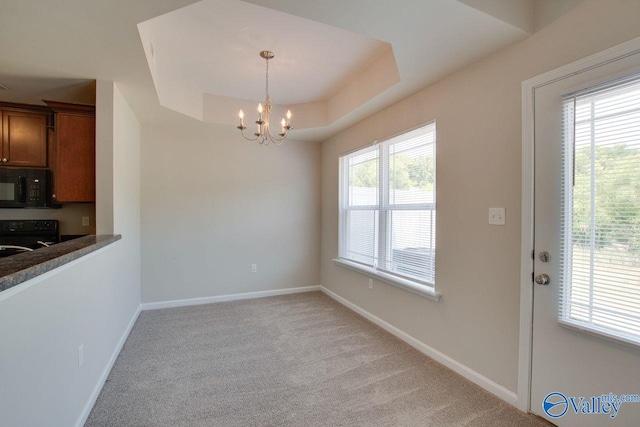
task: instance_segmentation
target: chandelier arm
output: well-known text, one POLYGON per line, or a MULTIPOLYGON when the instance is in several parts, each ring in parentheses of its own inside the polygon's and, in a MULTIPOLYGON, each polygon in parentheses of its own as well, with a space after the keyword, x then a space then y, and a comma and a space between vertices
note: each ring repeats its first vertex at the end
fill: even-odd
POLYGON ((269 129, 268 136, 268 137, 274 144, 279 145, 284 141, 287 135, 286 134, 283 136, 279 138, 274 136, 269 129))
POLYGON ((251 138, 247 137, 244 132, 244 128, 240 127, 239 127, 241 131, 241 134, 243 137, 245 139, 252 142, 255 141, 256 141, 260 138, 259 137, 251 138))

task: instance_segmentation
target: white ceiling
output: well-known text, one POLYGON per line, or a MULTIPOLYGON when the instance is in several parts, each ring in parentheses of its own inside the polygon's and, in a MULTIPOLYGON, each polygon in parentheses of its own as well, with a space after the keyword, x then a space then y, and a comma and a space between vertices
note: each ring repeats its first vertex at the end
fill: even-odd
POLYGON ((111 0, 107 1, 59 0, 3 0, 0 18, 0 78, 11 90, 0 90, 0 101, 39 103, 40 93, 54 94, 61 100, 86 102, 86 90, 80 90, 83 81, 95 79, 115 80, 142 124, 187 124, 196 117, 225 126, 235 125, 237 106, 250 108, 264 97, 264 63, 256 54, 263 49, 275 50, 276 57, 270 64, 272 82, 271 95, 276 103, 291 104, 298 109, 296 130, 292 131, 291 138, 306 140, 321 140, 338 131, 475 61, 527 36, 533 27, 532 0, 397 0, 253 0, 244 2, 239 0, 111 0), (144 47, 151 39, 157 45, 156 72, 179 88, 186 87, 180 102, 170 98, 171 89, 155 88, 144 47), (155 19, 171 21, 169 13, 177 10, 174 21, 162 26, 166 31, 145 32, 136 25, 155 19), (174 112, 171 102, 187 105, 182 114, 174 112))
MULTIPOLYGON (((279 113, 290 107, 294 113, 293 125, 299 138, 318 139, 347 124, 353 123, 369 113, 399 99, 456 69, 527 35, 523 27, 532 27, 532 1, 518 0, 505 3, 510 9, 500 8, 502 20, 477 9, 479 0, 445 0, 389 2, 365 0, 310 2, 283 0, 273 1, 203 0, 197 3, 140 24, 139 30, 160 103, 164 106, 201 120, 230 125, 236 122, 235 112, 239 109, 251 110, 257 101, 264 101, 263 70, 257 52, 264 49, 278 52, 279 58, 271 63, 271 96, 279 113), (531 23, 522 17, 531 16, 531 23), (515 18, 508 23, 505 18, 515 18)), ((489 4, 495 9, 496 0, 489 4)))
POLYGON ((275 103, 296 104, 326 99, 342 84, 376 59, 389 48, 388 44, 360 34, 237 0, 204 0, 139 25, 148 25, 155 52, 153 66, 158 71, 204 93, 250 100, 264 98, 265 86, 265 60, 258 55, 261 50, 272 50, 276 55, 270 62, 270 91, 275 103))

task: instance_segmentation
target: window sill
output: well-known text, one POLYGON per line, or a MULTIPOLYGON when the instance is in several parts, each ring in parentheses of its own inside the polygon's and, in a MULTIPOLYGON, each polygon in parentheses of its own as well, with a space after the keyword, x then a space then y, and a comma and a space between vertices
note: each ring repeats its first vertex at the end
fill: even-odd
POLYGON ((349 261, 341 259, 332 259, 339 266, 358 272, 362 273, 370 277, 419 295, 438 302, 442 293, 436 292, 434 288, 409 280, 398 277, 378 271, 370 267, 365 266, 349 261))
POLYGON ((613 334, 605 329, 602 329, 582 324, 576 321, 575 322, 568 319, 558 319, 558 324, 562 327, 594 336, 603 339, 637 349, 640 349, 640 342, 633 339, 631 337, 627 338, 620 335, 613 334))

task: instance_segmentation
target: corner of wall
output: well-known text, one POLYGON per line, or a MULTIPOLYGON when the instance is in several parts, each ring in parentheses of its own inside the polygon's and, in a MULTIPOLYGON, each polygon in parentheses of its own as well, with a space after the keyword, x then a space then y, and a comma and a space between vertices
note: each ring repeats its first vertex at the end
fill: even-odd
POLYGON ((97 80, 96 85, 96 234, 113 234, 114 229, 113 216, 113 151, 114 129, 114 95, 115 85, 113 81, 97 80))

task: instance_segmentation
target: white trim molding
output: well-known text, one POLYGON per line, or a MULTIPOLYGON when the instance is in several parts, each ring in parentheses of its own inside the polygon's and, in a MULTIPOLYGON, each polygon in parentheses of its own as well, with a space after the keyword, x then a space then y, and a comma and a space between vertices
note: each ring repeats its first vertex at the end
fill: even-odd
POLYGON ((362 273, 370 277, 400 288, 435 301, 439 301, 442 293, 435 291, 435 287, 426 285, 397 276, 391 275, 367 266, 346 260, 337 258, 333 260, 336 265, 349 269, 356 272, 362 273))
POLYGON ((128 325, 117 344, 100 378, 83 409, 74 427, 80 427, 84 426, 111 371, 133 327, 141 312, 141 305, 139 305, 133 315, 128 325))
POLYGON ((468 367, 422 342, 353 303, 340 296, 328 289, 321 286, 322 292, 338 302, 384 329, 419 351, 493 394, 499 398, 512 405, 516 406, 517 402, 517 395, 512 391, 498 384, 468 367))
POLYGON ((530 408, 531 364, 533 325, 533 282, 532 278, 533 266, 532 252, 534 248, 534 150, 535 134, 534 130, 535 118, 534 113, 535 93, 536 89, 630 56, 640 52, 640 37, 639 37, 527 80, 522 83, 522 208, 521 243, 521 276, 518 381, 517 407, 527 412, 530 408))
POLYGON ((318 291, 322 290, 320 286, 308 286, 301 287, 281 289, 235 294, 195 298, 155 302, 141 303, 142 310, 150 310, 206 304, 221 302, 260 298, 273 296, 318 291))

